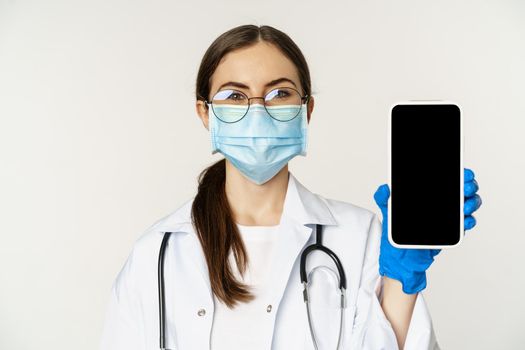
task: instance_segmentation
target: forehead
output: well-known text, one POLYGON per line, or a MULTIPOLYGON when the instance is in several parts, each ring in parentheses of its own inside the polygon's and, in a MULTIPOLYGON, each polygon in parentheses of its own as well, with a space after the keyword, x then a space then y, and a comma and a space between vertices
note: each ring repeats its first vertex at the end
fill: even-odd
POLYGON ((210 92, 215 92, 218 87, 224 83, 231 81, 240 82, 249 86, 250 90, 257 91, 270 81, 283 77, 291 79, 300 89, 300 82, 297 70, 296 65, 273 44, 262 41, 254 45, 232 51, 224 56, 213 74, 211 78, 210 92))

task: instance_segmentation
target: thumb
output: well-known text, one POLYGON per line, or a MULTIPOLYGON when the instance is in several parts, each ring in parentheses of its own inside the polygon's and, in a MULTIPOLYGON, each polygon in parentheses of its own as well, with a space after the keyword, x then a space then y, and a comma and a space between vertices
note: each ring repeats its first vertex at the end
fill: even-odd
POLYGON ((377 189, 374 195, 374 199, 376 203, 379 207, 382 213, 383 217, 383 220, 387 215, 388 211, 387 209, 388 201, 390 194, 390 190, 388 186, 388 184, 381 184, 377 189))

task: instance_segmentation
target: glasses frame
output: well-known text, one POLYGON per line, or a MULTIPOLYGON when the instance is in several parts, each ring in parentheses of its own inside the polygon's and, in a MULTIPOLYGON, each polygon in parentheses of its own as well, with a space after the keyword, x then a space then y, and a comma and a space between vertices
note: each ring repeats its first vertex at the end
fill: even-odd
POLYGON ((211 105, 214 113, 218 119, 225 123, 236 123, 240 121, 247 115, 250 108, 252 99, 263 99, 263 105, 266 111, 271 118, 276 120, 280 122, 288 122, 294 120, 300 113, 303 107, 303 104, 309 102, 310 96, 306 94, 302 96, 298 90, 287 86, 279 87, 274 88, 267 93, 263 96, 255 97, 249 97, 241 91, 234 89, 223 89, 218 91, 214 94, 214 98, 220 91, 233 90, 245 96, 248 101, 248 107, 244 115, 239 119, 233 122, 225 121, 218 117, 213 107, 213 102, 206 99, 204 99, 204 102, 211 105), (280 89, 284 89, 284 88, 293 90, 297 93, 300 98, 301 102, 301 106, 297 113, 294 117, 290 119, 285 121, 277 119, 270 113, 266 107, 266 98, 272 91, 280 89))

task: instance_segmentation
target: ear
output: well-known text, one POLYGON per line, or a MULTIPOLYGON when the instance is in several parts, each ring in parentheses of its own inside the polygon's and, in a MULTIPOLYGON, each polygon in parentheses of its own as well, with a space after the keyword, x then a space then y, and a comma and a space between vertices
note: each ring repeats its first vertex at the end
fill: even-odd
POLYGON ((209 114, 208 106, 205 102, 201 100, 197 100, 196 105, 196 111, 204 126, 208 131, 209 129, 209 114))
POLYGON ((311 116, 314 106, 314 97, 312 96, 310 96, 309 101, 307 105, 307 121, 309 124, 311 116))

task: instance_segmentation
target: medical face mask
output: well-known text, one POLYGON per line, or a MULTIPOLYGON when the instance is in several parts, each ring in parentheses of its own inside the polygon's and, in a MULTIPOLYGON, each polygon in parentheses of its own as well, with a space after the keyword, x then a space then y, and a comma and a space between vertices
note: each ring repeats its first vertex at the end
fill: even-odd
MULTIPOLYGON (((291 159, 297 155, 306 156, 307 140, 307 105, 303 104, 298 115, 293 119, 286 121, 282 121, 272 118, 266 110, 263 105, 257 104, 251 105, 246 115, 239 121, 232 123, 224 122, 215 115, 212 107, 209 103, 209 126, 211 137, 212 154, 220 152, 248 179, 259 185, 265 183, 278 173, 287 163, 291 159)), ((221 109, 221 116, 231 114, 233 116, 238 115, 240 110, 245 107, 231 105, 215 107, 221 109)), ((267 106, 273 115, 285 114, 295 107, 279 106, 267 106)))

